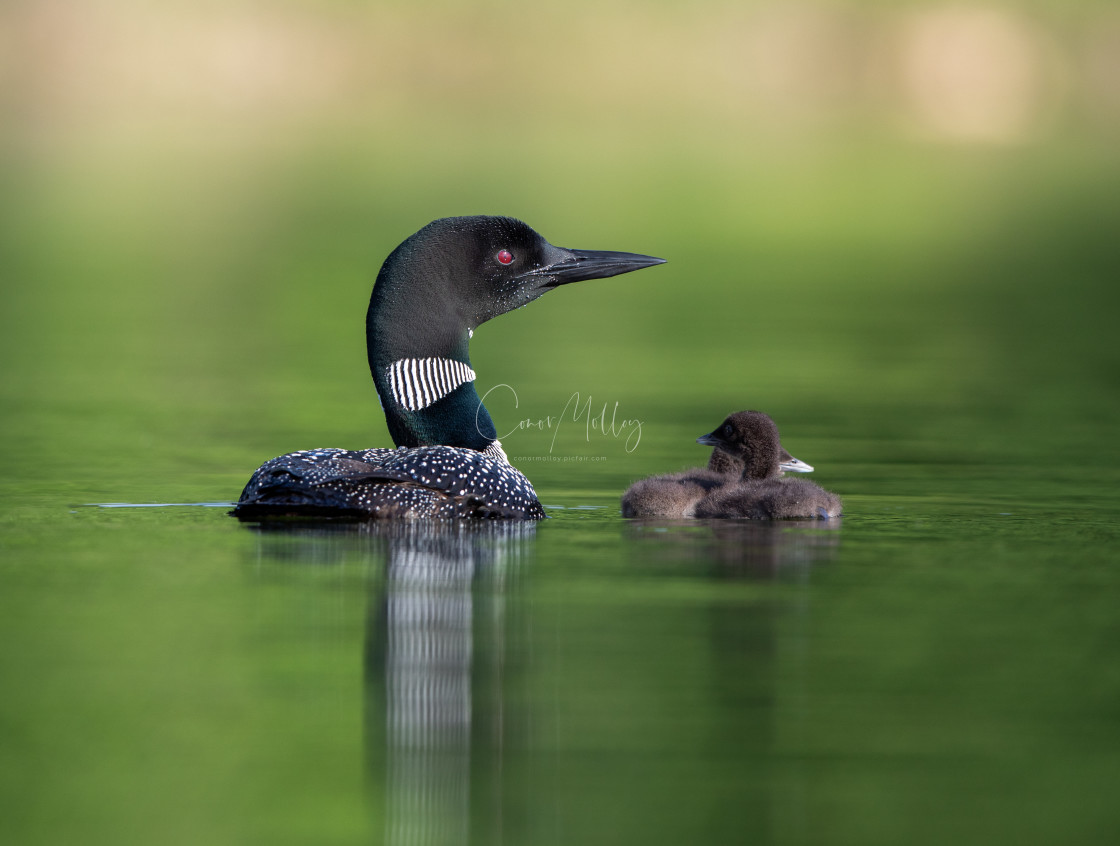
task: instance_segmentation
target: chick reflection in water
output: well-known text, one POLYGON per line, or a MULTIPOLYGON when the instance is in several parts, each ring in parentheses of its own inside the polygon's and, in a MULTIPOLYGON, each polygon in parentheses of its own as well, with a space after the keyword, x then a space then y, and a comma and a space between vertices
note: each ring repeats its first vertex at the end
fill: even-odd
POLYGON ((664 519, 632 520, 627 523, 628 550, 637 565, 658 572, 673 571, 717 579, 782 580, 808 578, 811 568, 833 561, 839 550, 841 517, 829 520, 668 520, 664 519))
POLYGON ((501 675, 505 666, 506 591, 522 565, 536 526, 526 523, 502 523, 477 526, 451 523, 434 525, 397 524, 378 528, 387 543, 385 590, 381 601, 371 608, 366 648, 366 680, 370 706, 367 722, 370 760, 385 776, 386 844, 467 844, 472 826, 472 795, 486 794, 485 774, 500 771, 487 756, 500 754, 503 713, 501 706, 501 675), (491 625, 495 631, 482 638, 476 651, 475 631, 491 625))
POLYGON ((811 472, 813 467, 792 457, 781 445, 778 430, 771 418, 759 411, 741 411, 731 415, 714 431, 697 439, 697 443, 714 447, 707 467, 645 479, 634 484, 622 497, 623 517, 668 518, 743 518, 756 520, 777 519, 830 519, 841 515, 840 497, 806 480, 781 478, 784 472, 811 472))

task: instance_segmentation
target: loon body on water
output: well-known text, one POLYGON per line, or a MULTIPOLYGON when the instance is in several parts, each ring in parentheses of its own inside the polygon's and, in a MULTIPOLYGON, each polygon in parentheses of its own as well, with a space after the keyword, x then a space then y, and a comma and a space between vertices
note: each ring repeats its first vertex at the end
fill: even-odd
POLYGON ((435 220, 404 241, 385 260, 374 286, 366 317, 368 363, 395 447, 352 451, 334 448, 300 451, 269 460, 253 474, 232 514, 244 520, 299 518, 494 518, 539 519, 546 515, 529 480, 508 462, 489 414, 476 392, 467 346, 475 328, 487 320, 524 305, 556 287, 583 280, 608 277, 662 263, 663 259, 631 253, 566 249, 554 246, 523 222, 507 217, 473 216, 435 220))
POLYGON ((699 444, 714 447, 707 467, 641 480, 630 487, 622 497, 623 517, 672 518, 700 517, 766 519, 802 517, 827 518, 840 515, 839 497, 805 480, 780 478, 786 472, 812 472, 813 467, 791 456, 781 445, 778 430, 770 417, 758 411, 742 411, 731 415, 714 431, 697 439, 699 444))

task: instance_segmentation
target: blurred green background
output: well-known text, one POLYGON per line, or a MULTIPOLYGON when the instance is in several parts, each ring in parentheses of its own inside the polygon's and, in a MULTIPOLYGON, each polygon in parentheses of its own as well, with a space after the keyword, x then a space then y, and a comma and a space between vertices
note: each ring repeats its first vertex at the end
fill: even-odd
MULTIPOLYGON (((620 842, 692 831, 714 842, 738 827, 744 784, 764 810, 747 825, 763 842, 989 842, 1013 830, 1021 842, 1115 842, 1117 580, 1115 558, 1120 396, 1120 12, 1112 2, 382 2, 12 2, 0 6, 0 617, 0 829, 14 842, 377 842, 384 761, 363 762, 364 644, 384 593, 383 558, 354 539, 257 537, 215 509, 97 510, 82 503, 230 501, 263 459, 298 448, 389 444, 364 357, 363 315, 380 261, 404 238, 437 216, 484 213, 520 216, 558 246, 643 252, 668 258, 666 266, 564 288, 475 332, 471 352, 480 390, 513 385, 521 405, 490 404, 499 432, 561 410, 574 392, 644 426, 638 447, 570 425, 559 433, 520 430, 502 440, 547 505, 563 505, 536 531, 531 583, 475 586, 478 607, 510 597, 531 648, 476 630, 477 655, 519 658, 529 668, 499 691, 499 706, 537 704, 546 746, 475 747, 506 780, 509 831, 545 830, 553 817, 620 842), (617 496, 633 479, 703 461, 695 437, 747 406, 772 413, 788 447, 846 500, 835 566, 795 569, 796 586, 756 585, 726 574, 718 557, 741 548, 698 531, 662 544, 617 519, 617 496)), ((558 825, 543 842, 571 842, 558 825)))
MULTIPOLYGON (((3 130, 0 246, 3 442, 10 455, 4 481, 18 500, 67 486, 77 499, 173 500, 234 498, 248 470, 266 456, 309 445, 374 445, 388 442, 364 362, 362 322, 368 290, 384 255, 431 218, 484 212, 520 216, 558 245, 648 252, 670 259, 664 268, 569 289, 482 328, 471 347, 481 386, 513 384, 528 416, 555 413, 575 390, 684 439, 675 460, 692 460, 691 440, 733 408, 768 409, 788 433, 866 426, 869 436, 916 437, 959 425, 962 444, 1013 449, 1020 428, 1048 425, 1066 435, 1079 419, 1115 413, 1118 346, 1111 340, 1120 256, 1120 14, 1108 3, 456 3, 10 3, 0 11, 3 130)), ((618 472, 642 474, 652 454, 611 450, 618 472)), ((547 452, 546 439, 525 432, 506 445, 511 455, 547 452)), ((517 423, 512 409, 495 409, 500 429, 517 423)))

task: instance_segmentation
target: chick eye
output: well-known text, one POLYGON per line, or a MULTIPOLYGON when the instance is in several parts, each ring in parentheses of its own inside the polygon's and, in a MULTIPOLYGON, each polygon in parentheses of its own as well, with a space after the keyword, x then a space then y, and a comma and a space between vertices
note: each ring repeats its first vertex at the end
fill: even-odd
POLYGON ((723 431, 725 435, 729 435, 732 433, 732 429, 730 425, 726 425, 723 427, 723 431))
POLYGON ((514 257, 511 252, 505 249, 501 249, 496 256, 498 262, 504 265, 508 265, 513 262, 514 257))

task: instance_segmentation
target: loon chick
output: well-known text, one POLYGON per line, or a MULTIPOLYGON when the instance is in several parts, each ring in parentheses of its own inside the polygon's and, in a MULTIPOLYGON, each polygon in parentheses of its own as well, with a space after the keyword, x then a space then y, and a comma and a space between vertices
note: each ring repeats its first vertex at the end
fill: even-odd
POLYGON ((467 347, 475 328, 487 320, 524 305, 556 287, 581 280, 609 277, 665 262, 660 258, 621 252, 577 250, 554 247, 525 223, 508 217, 473 216, 440 219, 429 224, 400 244, 386 259, 375 282, 366 317, 367 354, 371 373, 396 449, 382 448, 354 451, 332 448, 296 452, 269 460, 252 475, 232 513, 243 520, 302 517, 397 518, 496 518, 539 519, 546 516, 529 480, 508 462, 492 421, 476 391, 467 347))
POLYGON ((694 506, 694 517, 703 518, 785 519, 798 518, 828 519, 840 516, 842 511, 840 497, 804 479, 781 479, 782 471, 812 472, 813 468, 794 459, 795 466, 788 465, 781 457, 785 452, 781 446, 777 427, 767 415, 749 411, 731 415, 717 430, 697 441, 734 454, 742 454, 748 469, 739 480, 712 490, 694 506), (744 419, 751 421, 751 425, 742 425, 744 419))
POLYGON ((697 518, 741 518, 758 520, 775 519, 830 519, 842 515, 841 499, 836 495, 805 479, 769 479, 744 481, 715 490, 696 505, 694 513, 697 518))
MULTIPOLYGON (((622 513, 624 517, 685 518, 700 516, 699 510, 702 504, 715 501, 724 493, 748 484, 789 484, 778 479, 785 472, 811 472, 813 467, 793 457, 781 446, 777 427, 767 415, 756 411, 742 411, 731 415, 714 431, 697 439, 697 443, 714 447, 708 466, 670 475, 652 477, 635 483, 622 497, 622 513)), ((708 514, 703 516, 735 516, 708 514)))

